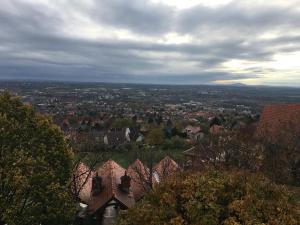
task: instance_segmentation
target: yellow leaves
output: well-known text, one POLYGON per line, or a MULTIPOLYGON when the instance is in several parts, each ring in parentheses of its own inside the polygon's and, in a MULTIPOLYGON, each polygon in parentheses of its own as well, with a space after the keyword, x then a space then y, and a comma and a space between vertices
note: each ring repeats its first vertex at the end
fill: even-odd
POLYGON ((264 223, 270 225, 297 225, 292 203, 288 197, 289 195, 286 189, 272 183, 267 179, 260 175, 242 172, 217 172, 215 171, 192 174, 184 174, 167 181, 159 186, 136 207, 130 210, 126 216, 126 220, 122 217, 120 220, 122 225, 153 224, 182 224, 205 225, 263 225, 264 223), (139 219, 136 219, 137 215, 139 219))
POLYGON ((179 217, 172 218, 169 223, 165 223, 165 225, 184 225, 185 223, 185 222, 181 216, 177 216, 179 217))
POLYGON ((240 223, 236 221, 236 218, 232 217, 230 217, 224 221, 224 225, 242 225, 240 223))
POLYGON ((162 207, 170 207, 174 208, 176 206, 176 202, 174 198, 174 194, 173 196, 172 193, 168 192, 164 193, 163 193, 160 200, 160 203, 162 207))

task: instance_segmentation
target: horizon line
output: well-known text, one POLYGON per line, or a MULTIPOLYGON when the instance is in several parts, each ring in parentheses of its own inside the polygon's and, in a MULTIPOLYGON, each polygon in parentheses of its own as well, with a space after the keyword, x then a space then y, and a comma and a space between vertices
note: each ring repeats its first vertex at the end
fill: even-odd
POLYGON ((237 82, 229 84, 219 84, 211 83, 195 84, 189 83, 185 84, 175 83, 162 83, 130 82, 124 82, 104 81, 94 81, 74 80, 67 80, 47 79, 9 79, 5 78, 5 79, 0 78, 0 81, 9 82, 39 82, 52 83, 50 82, 57 83, 83 83, 90 84, 88 83, 104 84, 108 84, 139 85, 149 85, 170 86, 217 86, 244 87, 260 87, 281 88, 291 88, 300 89, 300 84, 299 86, 279 85, 259 84, 246 84, 241 82, 237 82))

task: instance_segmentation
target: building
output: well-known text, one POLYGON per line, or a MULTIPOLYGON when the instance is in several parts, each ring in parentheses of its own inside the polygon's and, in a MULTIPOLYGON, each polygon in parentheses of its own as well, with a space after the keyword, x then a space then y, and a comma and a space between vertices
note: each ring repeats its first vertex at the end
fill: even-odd
POLYGON ((119 210, 124 210, 129 208, 133 206, 135 202, 133 193, 131 187, 131 178, 127 175, 127 171, 115 162, 111 160, 109 160, 96 170, 93 176, 92 181, 92 186, 90 196, 90 200, 88 203, 88 214, 94 215, 96 217, 99 224, 111 224, 114 220, 119 210))
POLYGON ((113 224, 120 210, 125 210, 132 207, 136 202, 143 198, 146 193, 158 183, 180 170, 180 169, 177 163, 169 157, 166 157, 157 164, 153 166, 153 172, 151 173, 149 168, 148 168, 138 159, 127 168, 129 169, 125 169, 112 160, 109 160, 95 170, 90 169, 81 162, 74 174, 80 179, 76 179, 75 184, 75 188, 78 192, 78 197, 81 203, 86 204, 85 212, 78 213, 82 217, 91 217, 95 219, 98 224, 113 224), (81 177, 77 175, 82 175, 81 177))
POLYGON ((196 169, 200 170, 211 167, 217 168, 221 168, 224 166, 225 158, 226 155, 225 152, 218 148, 214 148, 213 146, 209 145, 204 146, 203 144, 199 143, 198 145, 194 146, 191 148, 184 151, 183 154, 185 158, 185 165, 186 169, 196 169))
POLYGON ((149 168, 144 165, 138 158, 137 160, 128 167, 127 172, 128 174, 131 178, 131 185, 135 201, 138 201, 143 198, 144 194, 148 191, 149 191, 154 180, 152 180, 152 184, 150 181, 151 177, 149 168))
POLYGON ((187 126, 184 130, 184 131, 187 135, 188 138, 194 141, 197 141, 203 138, 204 136, 204 134, 201 127, 199 126, 192 126, 191 125, 187 126))
POLYGON ((173 159, 168 156, 164 157, 159 163, 154 166, 154 174, 153 174, 156 181, 158 183, 172 175, 180 171, 180 167, 179 166, 173 159))

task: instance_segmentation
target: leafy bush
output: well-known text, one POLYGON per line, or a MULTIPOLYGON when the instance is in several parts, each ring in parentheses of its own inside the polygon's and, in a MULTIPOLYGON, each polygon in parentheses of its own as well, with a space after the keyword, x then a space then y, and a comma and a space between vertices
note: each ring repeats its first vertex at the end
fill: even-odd
POLYGON ((293 202, 287 189, 283 186, 276 185, 263 176, 244 172, 209 172, 190 174, 182 174, 167 181, 161 185, 133 208, 129 209, 127 213, 121 215, 118 221, 118 225, 138 225, 142 224, 159 225, 164 225, 168 224, 173 225, 187 224, 202 225, 238 225, 242 224, 253 225, 259 224, 286 225, 294 225, 298 224, 296 214, 296 206, 293 202))

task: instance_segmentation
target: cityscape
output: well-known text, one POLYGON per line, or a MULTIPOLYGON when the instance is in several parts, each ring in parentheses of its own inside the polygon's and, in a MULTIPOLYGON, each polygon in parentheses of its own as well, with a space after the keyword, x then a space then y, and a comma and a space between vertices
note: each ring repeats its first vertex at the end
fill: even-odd
POLYGON ((0 0, 0 225, 256 225, 300 225, 300 4, 300 0, 187 0, 53 0, 0 0))

